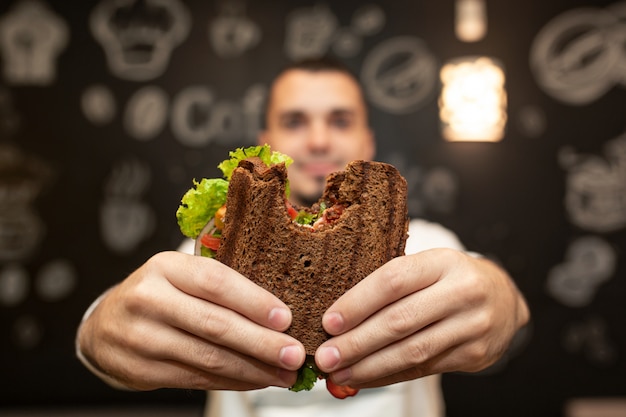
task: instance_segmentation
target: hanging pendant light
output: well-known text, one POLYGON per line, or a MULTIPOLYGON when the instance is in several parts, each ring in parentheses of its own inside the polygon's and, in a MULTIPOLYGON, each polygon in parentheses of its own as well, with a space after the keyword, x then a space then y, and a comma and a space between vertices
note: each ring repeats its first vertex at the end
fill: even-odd
POLYGON ((466 42, 475 42, 484 38, 487 31, 487 19, 486 6, 484 0, 456 0, 455 7, 455 34, 459 40, 466 42))
MULTIPOLYGON (((486 56, 467 56, 453 59, 444 64, 440 72, 442 86, 439 103, 442 136, 449 141, 473 141, 496 142, 503 139, 507 118, 507 96, 505 86, 505 74, 503 65, 498 59, 486 56)), ((456 0, 455 15, 455 34, 462 42, 475 42, 483 39, 487 31, 487 19, 485 0, 456 0)))

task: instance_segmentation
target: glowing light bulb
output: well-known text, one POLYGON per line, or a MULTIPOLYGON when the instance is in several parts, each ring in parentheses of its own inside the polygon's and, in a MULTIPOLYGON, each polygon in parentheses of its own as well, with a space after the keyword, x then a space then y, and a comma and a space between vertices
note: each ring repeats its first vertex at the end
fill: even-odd
POLYGON ((505 86, 505 75, 500 63, 490 57, 469 57, 456 59, 445 64, 441 69, 440 76, 443 85, 439 99, 440 115, 443 137, 450 141, 483 141, 494 142, 499 141, 503 138, 507 119, 506 109, 507 101, 505 86))
POLYGON ((458 39, 465 42, 475 42, 481 40, 486 35, 487 29, 487 21, 486 6, 484 0, 457 0, 455 6, 455 33, 458 39))

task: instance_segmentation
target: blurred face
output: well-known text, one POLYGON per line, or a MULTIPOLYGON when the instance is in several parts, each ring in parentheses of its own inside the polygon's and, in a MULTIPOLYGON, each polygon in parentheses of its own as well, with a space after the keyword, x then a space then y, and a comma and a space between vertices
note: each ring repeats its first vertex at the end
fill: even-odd
POLYGON ((330 173, 344 169, 347 163, 353 160, 369 160, 374 157, 375 147, 372 133, 368 125, 365 105, 359 86, 349 75, 336 71, 323 71, 289 70, 281 75, 275 82, 271 91, 266 123, 267 127, 259 136, 259 144, 267 143, 275 150, 291 156, 295 161, 289 168, 291 198, 295 204, 309 205, 320 197, 324 188, 326 176, 330 173))

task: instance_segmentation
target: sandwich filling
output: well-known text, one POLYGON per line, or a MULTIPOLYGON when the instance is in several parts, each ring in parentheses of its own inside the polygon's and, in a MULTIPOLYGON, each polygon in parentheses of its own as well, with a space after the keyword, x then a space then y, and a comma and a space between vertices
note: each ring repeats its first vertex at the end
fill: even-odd
MULTIPOLYGON (((271 150, 268 145, 239 148, 229 154, 230 158, 219 164, 218 168, 222 171, 224 178, 218 179, 208 179, 204 178, 199 182, 194 179, 194 187, 186 192, 176 213, 178 223, 182 233, 186 236, 196 240, 195 251, 196 255, 214 258, 220 246, 222 232, 227 211, 226 200, 230 177, 241 161, 249 160, 256 164, 262 163, 269 167, 283 162, 287 168, 293 161, 289 156, 271 150)), ((289 187, 287 182, 285 189, 285 205, 289 216, 294 224, 309 228, 313 232, 331 227, 341 216, 347 206, 332 199, 318 203, 309 208, 295 208, 289 201, 289 187)))

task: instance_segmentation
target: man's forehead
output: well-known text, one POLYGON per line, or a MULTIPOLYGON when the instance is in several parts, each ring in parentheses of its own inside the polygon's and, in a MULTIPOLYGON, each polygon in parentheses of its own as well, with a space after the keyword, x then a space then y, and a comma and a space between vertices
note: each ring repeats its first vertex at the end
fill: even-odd
POLYGON ((270 109, 282 113, 292 112, 307 113, 313 111, 320 111, 338 113, 357 112, 364 108, 363 98, 358 84, 348 75, 338 71, 318 71, 290 70, 278 77, 272 87, 269 100, 270 109))

